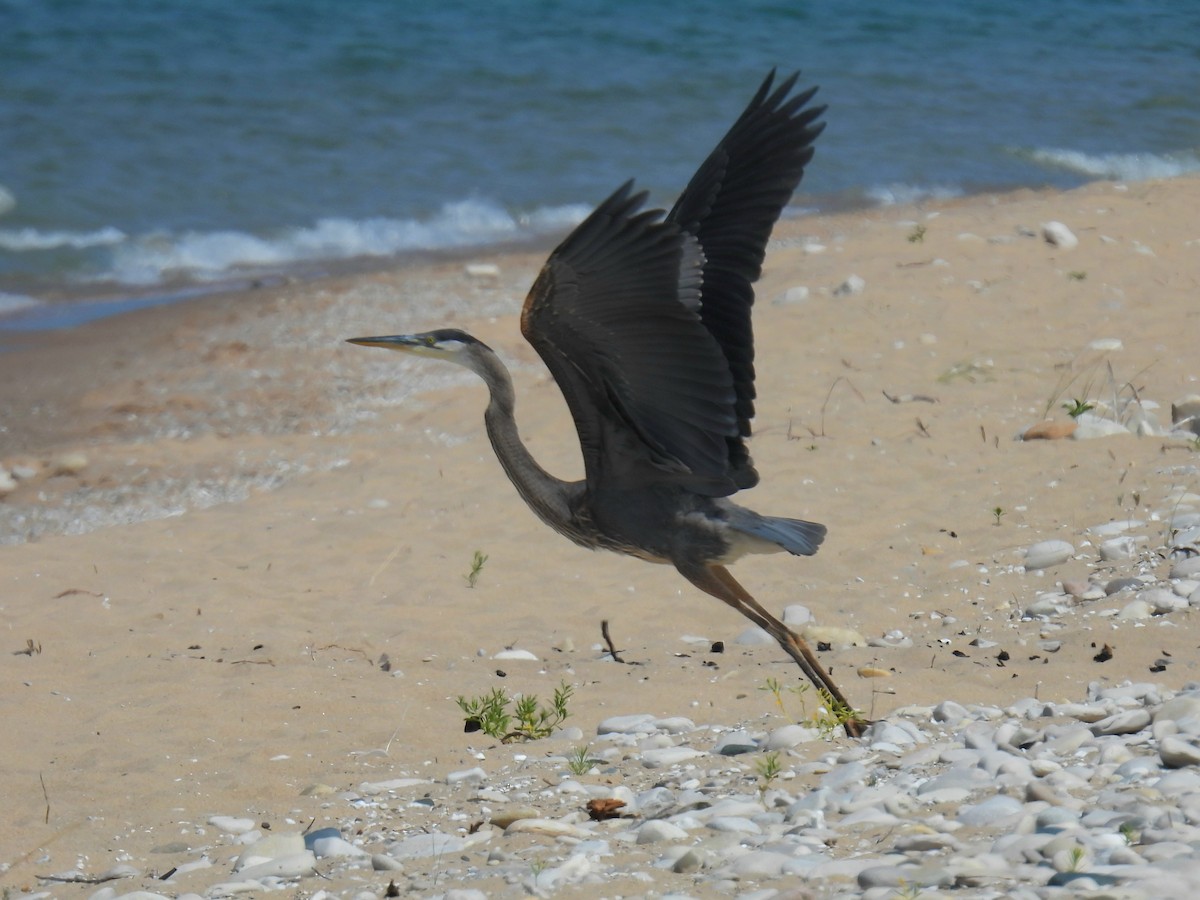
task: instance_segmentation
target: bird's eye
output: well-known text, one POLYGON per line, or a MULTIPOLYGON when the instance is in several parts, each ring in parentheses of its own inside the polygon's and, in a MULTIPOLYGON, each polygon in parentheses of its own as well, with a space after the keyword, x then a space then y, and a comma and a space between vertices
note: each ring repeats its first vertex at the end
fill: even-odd
POLYGON ((432 347, 437 343, 435 339, 432 335, 428 335, 424 337, 424 342, 427 346, 432 347))

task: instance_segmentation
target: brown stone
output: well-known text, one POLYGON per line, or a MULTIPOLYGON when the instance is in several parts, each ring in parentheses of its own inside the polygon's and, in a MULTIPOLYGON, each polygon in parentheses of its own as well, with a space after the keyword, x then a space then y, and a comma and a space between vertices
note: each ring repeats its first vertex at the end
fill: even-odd
POLYGON ((1046 440, 1055 440, 1068 438, 1072 436, 1077 428, 1077 424, 1074 420, 1065 422, 1046 420, 1029 427, 1022 435, 1022 440, 1028 441, 1041 439, 1046 440))

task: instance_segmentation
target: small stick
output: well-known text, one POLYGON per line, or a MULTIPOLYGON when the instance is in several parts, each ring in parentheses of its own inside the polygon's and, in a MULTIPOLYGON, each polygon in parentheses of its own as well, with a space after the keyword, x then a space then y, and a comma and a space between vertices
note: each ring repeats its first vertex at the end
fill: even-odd
POLYGON ((608 620, 602 620, 601 627, 602 634, 613 660, 619 663, 624 663, 625 661, 621 659, 610 636, 608 620))
POLYGON ((935 404, 938 402, 937 398, 928 395, 918 394, 909 394, 893 395, 884 390, 882 392, 885 398, 894 404, 898 404, 908 402, 925 402, 935 404))

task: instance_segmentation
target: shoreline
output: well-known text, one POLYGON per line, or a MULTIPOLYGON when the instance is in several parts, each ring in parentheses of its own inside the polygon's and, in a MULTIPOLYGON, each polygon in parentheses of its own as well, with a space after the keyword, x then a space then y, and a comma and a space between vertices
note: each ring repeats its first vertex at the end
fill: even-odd
MULTIPOLYGON (((0 353, 5 352, 4 342, 16 335, 59 330, 137 311, 222 294, 240 294, 266 287, 300 284, 450 262, 465 262, 478 258, 492 259, 528 253, 549 253, 570 228, 558 234, 542 234, 472 246, 400 251, 391 255, 305 260, 277 267, 233 268, 222 277, 208 281, 191 278, 167 279, 152 285, 123 284, 103 281, 60 286, 43 291, 43 296, 31 297, 35 305, 0 313, 0 353)), ((1039 185, 1014 185, 947 192, 937 188, 905 188, 898 199, 889 187, 863 188, 834 195, 804 196, 785 211, 783 223, 891 209, 920 208, 925 205, 1015 194, 1022 192, 1065 192, 1104 180, 1080 177, 1081 184, 1065 188, 1046 183, 1039 185)))
MULTIPOLYGON (((400 378, 395 358, 355 359, 340 342, 353 334, 415 329, 515 315, 551 244, 544 247, 507 246, 491 256, 458 249, 385 262, 374 260, 346 265, 343 271, 307 279, 254 284, 246 289, 203 293, 175 303, 154 304, 65 329, 1 332, 0 380, 16 387, 0 396, 0 466, 32 461, 42 473, 54 466, 54 455, 124 441, 144 442, 168 435, 185 440, 198 434, 249 435, 292 431, 286 420, 306 418, 296 407, 307 407, 314 432, 346 430, 363 411, 343 399, 330 403, 330 393, 310 374, 304 356, 316 349, 329 378, 343 379, 349 371, 365 371, 383 379, 400 378), (224 366, 254 402, 282 392, 254 367, 259 352, 282 380, 299 387, 285 416, 270 401, 232 415, 219 401, 221 373, 197 371, 205 363, 224 366), (219 412, 219 427, 204 417, 219 412), (185 377, 176 378, 172 370, 182 365, 185 377), (157 383, 161 390, 148 392, 146 386, 157 383)), ((944 214, 1082 197, 1186 187, 1200 183, 1200 176, 1128 185, 1098 181, 1070 192, 1029 189, 998 195, 977 195, 781 220, 767 258, 809 243, 812 236, 870 227, 870 223, 934 221, 944 214)), ((541 365, 514 326, 499 329, 499 344, 541 373, 541 365)), ((418 372, 419 384, 435 387, 454 383, 455 372, 431 366, 418 372)), ((824 254, 805 254, 791 261, 803 278, 805 266, 822 260, 824 254)), ((759 305, 786 303, 786 297, 760 297, 759 305)), ((836 285, 818 288, 827 295, 836 285)))

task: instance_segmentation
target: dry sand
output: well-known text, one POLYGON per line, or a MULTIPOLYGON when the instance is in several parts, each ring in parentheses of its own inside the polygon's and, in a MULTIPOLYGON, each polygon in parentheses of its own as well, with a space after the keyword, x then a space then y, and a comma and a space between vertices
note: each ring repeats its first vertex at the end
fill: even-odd
MULTIPOLYGON (((576 686, 571 719, 589 735, 604 716, 639 712, 690 716, 698 722, 782 724, 763 682, 800 677, 776 647, 734 644, 746 623, 665 568, 577 548, 540 525, 504 479, 483 432, 484 391, 464 372, 340 343, 346 337, 453 325, 469 328, 515 365, 522 433, 536 456, 560 477, 578 477, 577 447, 559 392, 518 333, 516 316, 541 255, 496 256, 499 279, 469 278, 457 261, 408 267, 189 302, 30 340, 0 357, 0 465, 38 471, 0 504, 0 659, 5 687, 0 698, 0 887, 35 890, 39 875, 76 866, 97 873, 127 858, 166 870, 185 857, 148 852, 218 813, 322 827, 345 813, 300 792, 315 782, 340 788, 414 773, 428 777, 511 758, 464 731, 454 698, 500 687, 546 695, 563 679, 576 686), (632 666, 613 663, 598 650, 603 618, 632 666), (542 662, 497 662, 488 657, 509 646, 533 651, 542 662), (680 640, 688 633, 727 643, 722 656, 680 640), (464 578, 476 549, 489 557, 473 590, 464 578)), ((734 573, 770 609, 803 602, 823 625, 845 625, 872 639, 896 629, 913 638, 912 648, 850 647, 821 654, 849 697, 869 714, 945 699, 1002 706, 1021 697, 1080 700, 1089 682, 1153 681, 1174 689, 1199 678, 1197 618, 1188 612, 1115 627, 1098 600, 1062 618, 1057 654, 1038 649, 1043 624, 1019 616, 1040 591, 1101 569, 1083 530, 1110 520, 1164 513, 1179 490, 1200 492, 1197 447, 1157 437, 1015 442, 1013 435, 1046 415, 1065 421, 1061 401, 1123 389, 1164 405, 1200 389, 1200 178, 1022 193, 788 221, 777 229, 757 296, 758 410, 752 447, 763 484, 738 500, 765 513, 812 518, 829 526, 829 539, 816 558, 750 557, 734 573), (1052 537, 1075 543, 1077 558, 1041 576, 1020 571, 1022 548, 1052 537), (1040 223, 1062 220, 1080 240, 1067 252, 1040 239, 1040 223), (861 294, 832 295, 851 273, 865 280, 861 294), (1120 338, 1124 349, 1103 353, 1086 349, 1100 338, 1120 338), (890 678, 858 678, 862 665, 888 670, 890 678)), ((56 896, 88 896, 93 886, 54 886, 56 896)))

